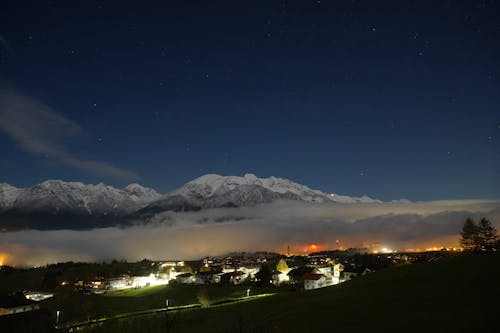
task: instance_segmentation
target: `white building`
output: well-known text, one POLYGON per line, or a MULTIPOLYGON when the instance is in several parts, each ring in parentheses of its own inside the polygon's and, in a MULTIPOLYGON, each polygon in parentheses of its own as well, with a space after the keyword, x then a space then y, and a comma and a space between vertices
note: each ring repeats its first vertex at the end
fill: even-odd
MULTIPOLYGON (((130 277, 126 276, 122 276, 124 277, 113 278, 107 279, 105 282, 106 287, 109 289, 123 289, 131 287, 131 281, 130 277)), ((93 288, 99 288, 101 287, 96 284, 96 286, 93 285, 93 288)))
POLYGON ((306 290, 310 290, 320 288, 326 286, 326 278, 324 275, 320 274, 310 273, 305 273, 302 278, 304 283, 304 289, 306 290))

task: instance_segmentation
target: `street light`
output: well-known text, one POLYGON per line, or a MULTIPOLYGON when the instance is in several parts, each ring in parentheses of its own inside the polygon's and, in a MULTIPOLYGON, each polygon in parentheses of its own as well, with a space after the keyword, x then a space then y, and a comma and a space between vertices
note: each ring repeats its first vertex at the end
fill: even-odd
POLYGON ((170 331, 171 325, 171 318, 169 318, 168 309, 169 303, 169 299, 166 299, 165 303, 166 307, 165 312, 165 319, 166 329, 167 333, 170 331))

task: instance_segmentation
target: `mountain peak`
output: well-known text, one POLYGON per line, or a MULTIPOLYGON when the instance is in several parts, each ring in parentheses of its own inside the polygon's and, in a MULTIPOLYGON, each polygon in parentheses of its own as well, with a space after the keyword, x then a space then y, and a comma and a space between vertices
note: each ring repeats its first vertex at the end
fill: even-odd
POLYGON ((16 198, 25 190, 21 188, 17 188, 7 183, 0 183, 0 210, 2 210, 8 208, 13 204, 16 199, 16 198))
POLYGON ((132 183, 123 188, 123 192, 129 194, 134 201, 139 202, 139 201, 146 202, 152 201, 159 198, 161 195, 153 189, 145 187, 139 184, 135 183, 132 183))
POLYGON ((246 179, 251 180, 249 181, 254 181, 258 179, 258 177, 251 173, 246 173, 243 177, 246 179))

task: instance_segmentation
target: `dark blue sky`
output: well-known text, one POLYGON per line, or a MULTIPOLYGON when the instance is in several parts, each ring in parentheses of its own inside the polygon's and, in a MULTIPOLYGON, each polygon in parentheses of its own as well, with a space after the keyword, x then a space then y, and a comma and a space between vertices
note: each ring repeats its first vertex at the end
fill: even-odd
POLYGON ((261 177, 274 176, 288 178, 321 190, 350 195, 367 195, 382 199, 408 198, 414 200, 458 198, 500 198, 500 5, 494 1, 262 1, 247 2, 223 1, 130 2, 120 1, 3 1, 0 13, 0 90, 4 112, 0 129, 0 181, 26 187, 49 178, 107 183, 120 187, 133 180, 164 192, 205 173, 240 175, 250 171, 261 177), (72 130, 65 134, 68 121, 72 130), (27 128, 18 125, 32 122, 27 128))

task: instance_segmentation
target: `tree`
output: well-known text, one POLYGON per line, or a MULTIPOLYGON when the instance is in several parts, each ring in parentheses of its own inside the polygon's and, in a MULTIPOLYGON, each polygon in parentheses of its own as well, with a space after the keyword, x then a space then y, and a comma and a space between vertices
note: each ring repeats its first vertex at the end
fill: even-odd
POLYGON ((276 266, 276 270, 284 274, 287 274, 290 270, 290 269, 287 264, 285 260, 284 259, 280 259, 277 264, 276 266))
POLYGON ((462 229, 460 242, 463 248, 467 251, 491 251, 497 249, 499 242, 499 238, 497 234, 497 230, 494 228, 489 220, 483 217, 477 225, 472 218, 467 218, 462 229))
POLYGON ((273 267, 268 264, 263 264, 265 265, 262 265, 259 271, 255 276, 258 282, 256 283, 260 286, 267 286, 271 284, 272 277, 273 271, 273 267))
POLYGON ((498 241, 497 230, 494 228, 489 220, 485 218, 482 218, 479 223, 478 228, 477 226, 478 232, 478 239, 480 247, 483 250, 489 251, 494 250, 496 246, 498 241))
POLYGON ((467 251, 469 251, 476 250, 477 242, 478 227, 472 218, 467 218, 464 224, 461 233, 460 245, 467 251))

